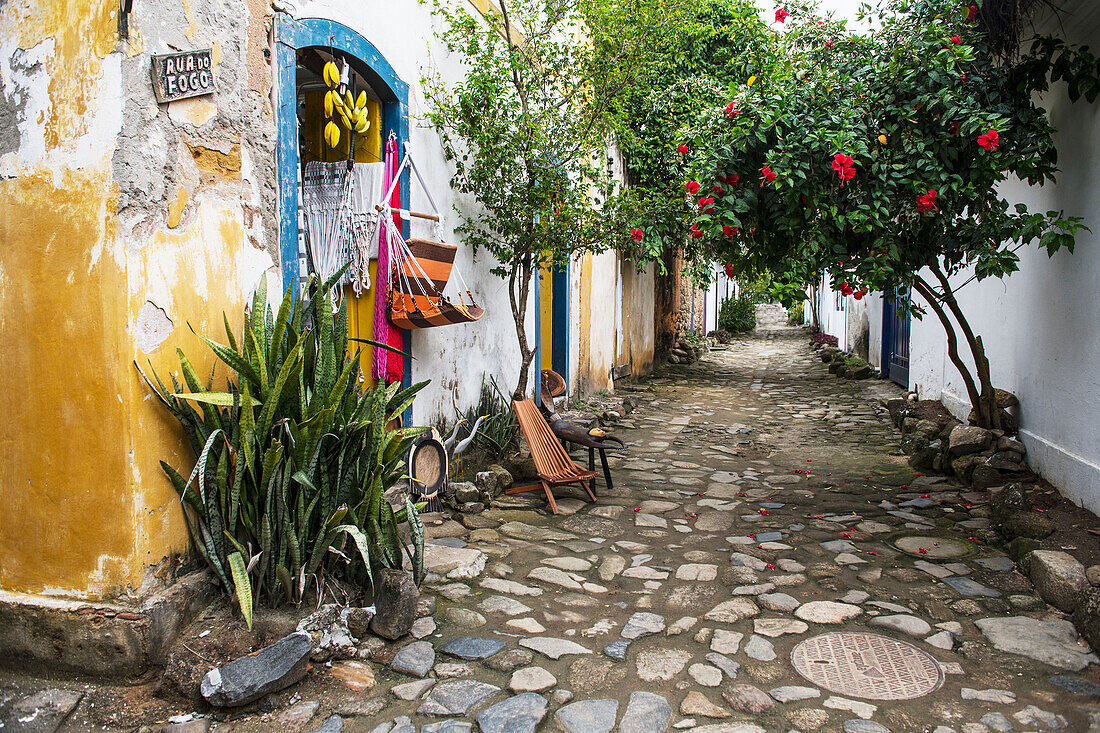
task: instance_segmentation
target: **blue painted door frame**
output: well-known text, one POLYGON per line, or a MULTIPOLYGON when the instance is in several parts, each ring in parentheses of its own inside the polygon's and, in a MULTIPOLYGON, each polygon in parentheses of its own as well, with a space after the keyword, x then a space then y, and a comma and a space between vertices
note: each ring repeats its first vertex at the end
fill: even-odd
MULTIPOLYGON (((337 22, 319 18, 295 19, 279 11, 274 18, 274 94, 276 102, 277 146, 276 154, 278 185, 279 243, 284 289, 289 286, 296 298, 299 278, 298 243, 299 204, 298 199, 299 161, 299 131, 297 113, 297 54, 300 49, 313 47, 343 52, 350 64, 368 80, 381 99, 382 137, 384 143, 391 131, 395 134, 400 155, 409 139, 408 108, 409 88, 375 46, 354 30, 337 22)), ((409 208, 409 175, 406 169, 401 178, 401 207, 409 208)), ((412 358, 406 357, 402 387, 411 385, 412 358)), ((412 332, 402 330, 402 343, 404 352, 412 354, 412 332)), ((403 415, 405 425, 412 425, 411 405, 403 415)), ((409 236, 407 220, 402 226, 404 238, 409 236)))
POLYGON ((569 382, 570 334, 569 324, 571 264, 569 258, 565 257, 563 262, 556 263, 552 269, 552 341, 551 368, 565 379, 567 386, 569 382))

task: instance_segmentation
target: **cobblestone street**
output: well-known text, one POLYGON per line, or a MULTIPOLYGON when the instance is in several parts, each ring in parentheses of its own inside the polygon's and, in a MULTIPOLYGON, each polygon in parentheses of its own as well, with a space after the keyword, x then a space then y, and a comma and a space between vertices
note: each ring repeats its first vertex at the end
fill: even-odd
MULTIPOLYGON (((576 733, 681 729, 739 732, 802 731, 978 733, 984 731, 1089 730, 1088 706, 1100 693, 1093 656, 1061 614, 1041 601, 1004 552, 988 547, 986 493, 965 491, 941 478, 914 474, 897 450, 898 438, 879 399, 901 394, 888 382, 838 380, 812 355, 800 330, 743 337, 693 365, 671 367, 637 388, 638 408, 618 428, 630 451, 613 466, 615 489, 598 484, 596 504, 563 497, 560 516, 549 516, 539 493, 506 497, 503 507, 431 527, 430 574, 422 593, 436 599, 434 616, 423 616, 413 628, 417 640, 361 648, 360 659, 319 665, 299 687, 282 693, 274 710, 213 723, 213 730, 313 730, 328 718, 326 730, 424 731, 560 729, 576 733)), ((86 707, 92 692, 66 727, 94 721, 86 707)))
POLYGON ((915 475, 897 451, 898 437, 876 397, 898 395, 892 384, 832 378, 807 348, 802 333, 778 332, 740 339, 691 367, 673 367, 638 393, 640 408, 628 417, 630 451, 615 470, 615 490, 599 489, 595 506, 577 500, 560 502, 569 516, 545 517, 542 498, 480 516, 466 541, 489 558, 478 578, 437 581, 440 626, 430 637, 440 682, 406 682, 399 694, 418 698, 402 710, 420 724, 425 713, 445 712, 477 719, 485 730, 519 730, 515 724, 495 724, 509 714, 542 715, 567 731, 662 730, 662 724, 705 730, 954 731, 1087 729, 1078 706, 1100 689, 1073 675, 1095 660, 1066 621, 1039 599, 1003 552, 982 547, 986 494, 968 492, 932 476, 915 475), (809 638, 836 631, 878 634, 903 643, 844 652, 825 665, 827 648, 802 648, 809 681, 792 667, 792 649, 809 638), (476 714, 482 696, 500 695, 495 688, 526 694, 476 714), (1008 615, 1027 619, 1021 626, 994 620, 1008 615))

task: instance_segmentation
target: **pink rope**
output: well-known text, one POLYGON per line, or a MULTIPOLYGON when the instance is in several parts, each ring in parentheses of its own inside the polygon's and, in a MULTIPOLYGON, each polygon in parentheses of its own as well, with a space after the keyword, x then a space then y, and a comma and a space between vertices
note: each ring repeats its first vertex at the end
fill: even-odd
MULTIPOLYGON (((392 342, 394 328, 387 318, 388 302, 387 295, 391 282, 391 265, 389 257, 389 245, 385 226, 380 223, 376 279, 373 336, 375 341, 388 344, 392 342)), ((386 144, 383 190, 388 191, 393 182, 398 166, 396 141, 390 139, 386 144)), ((379 348, 373 348, 373 354, 371 375, 374 380, 384 380, 387 376, 388 356, 400 361, 401 357, 379 348)), ((395 187, 390 205, 400 209, 400 198, 399 187, 395 187)), ((393 217, 394 222, 399 228, 401 224, 399 213, 395 213, 393 217)))

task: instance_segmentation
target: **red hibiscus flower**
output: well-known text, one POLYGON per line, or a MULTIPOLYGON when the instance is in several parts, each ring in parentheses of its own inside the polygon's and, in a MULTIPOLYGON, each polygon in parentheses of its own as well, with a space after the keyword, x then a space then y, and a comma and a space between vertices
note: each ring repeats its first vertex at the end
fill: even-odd
POLYGON ((954 121, 951 126, 950 131, 952 135, 957 135, 960 125, 960 121, 954 121))
POLYGON ((683 144, 681 144, 677 146, 677 151, 682 154, 685 154, 689 152, 689 147, 683 144))
POLYGON ((735 108, 735 102, 730 102, 727 106, 725 112, 727 117, 733 117, 740 113, 740 110, 735 108))
POLYGON ((728 279, 731 279, 736 275, 734 266, 730 263, 726 263, 724 266, 725 273, 728 279))
POLYGON ((973 22, 977 17, 978 9, 975 5, 970 5, 968 9, 968 15, 966 20, 969 22, 973 22))
POLYGON ((843 187, 845 182, 855 177, 855 171, 852 158, 842 153, 837 153, 834 157, 831 166, 837 173, 843 187))
POLYGON ((783 8, 780 8, 775 11, 775 21, 780 23, 784 23, 786 19, 790 16, 790 13, 783 8))
POLYGON ((956 36, 951 36, 949 40, 953 44, 957 45, 961 44, 961 39, 959 36, 955 35, 956 36))
POLYGON ((724 193, 724 189, 717 185, 712 186, 712 192, 716 195, 721 197, 724 193))
POLYGON ((825 41, 824 44, 826 47, 830 47, 834 45, 832 41, 825 41))
POLYGON ((936 208, 935 204, 937 193, 935 189, 929 189, 927 193, 917 198, 916 202, 917 208, 919 212, 926 213, 936 208))
POLYGON ((686 189, 688 194, 695 194, 700 188, 700 184, 694 181, 690 181, 686 183, 686 189))
POLYGON ((632 239, 636 242, 641 242, 644 236, 643 230, 639 229, 633 229, 630 231, 632 239))
POLYGON ((693 223, 691 229, 691 236, 694 238, 702 238, 703 232, 699 230, 697 224, 693 223))
POLYGON ((731 174, 725 178, 727 185, 732 186, 736 186, 739 181, 739 174, 731 174))
POLYGON ((709 205, 714 203, 714 199, 709 197, 707 197, 698 199, 698 204, 700 208, 704 208, 709 205))
MULTIPOLYGON (((739 228, 735 226, 723 225, 722 229, 723 233, 726 237, 731 238, 735 237, 739 232, 739 228)), ((727 274, 731 266, 727 265, 727 274)))
POLYGON ((861 289, 853 293, 853 297, 857 300, 861 300, 867 292, 863 289, 861 289))
POLYGON ((768 183, 776 181, 777 175, 769 166, 766 165, 761 168, 762 178, 765 180, 761 183, 762 187, 766 181, 768 183))
POLYGON ((999 144, 999 135, 995 130, 991 129, 986 133, 978 136, 977 141, 982 148, 988 151, 994 151, 999 144))

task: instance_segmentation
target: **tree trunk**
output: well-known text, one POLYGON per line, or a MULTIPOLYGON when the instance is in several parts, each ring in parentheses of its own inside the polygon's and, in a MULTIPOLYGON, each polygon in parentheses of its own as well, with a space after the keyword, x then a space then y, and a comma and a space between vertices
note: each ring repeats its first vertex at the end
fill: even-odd
POLYGON ((525 328, 525 318, 533 269, 530 255, 525 255, 511 270, 509 276, 509 299, 520 348, 521 362, 516 387, 513 393, 513 400, 522 400, 526 398, 526 391, 529 370, 534 356, 534 349, 530 348, 525 328))
POLYGON ((810 291, 808 301, 810 305, 811 323, 812 329, 816 332, 820 330, 818 315, 818 284, 810 285, 810 291))
POLYGON ((948 356, 962 377, 968 393, 972 406, 976 406, 979 402, 980 394, 972 374, 960 355, 958 349, 958 340, 954 325, 933 291, 930 285, 917 276, 914 282, 913 286, 935 312, 944 328, 947 339, 948 356))
POLYGON ((940 283, 943 293, 943 300, 959 325, 973 356, 980 390, 977 400, 972 400, 972 407, 976 410, 979 426, 991 429, 1001 429, 1000 413, 997 407, 995 389, 991 381, 989 362, 984 349, 984 345, 980 336, 976 336, 957 301, 946 274, 936 265, 929 268, 940 283))
POLYGON ((675 340, 678 323, 680 297, 679 292, 681 261, 678 250, 667 250, 662 255, 663 274, 657 274, 655 285, 655 306, 654 310, 655 326, 655 353, 665 353, 670 352, 675 340))

